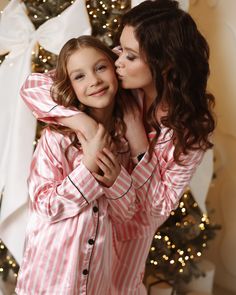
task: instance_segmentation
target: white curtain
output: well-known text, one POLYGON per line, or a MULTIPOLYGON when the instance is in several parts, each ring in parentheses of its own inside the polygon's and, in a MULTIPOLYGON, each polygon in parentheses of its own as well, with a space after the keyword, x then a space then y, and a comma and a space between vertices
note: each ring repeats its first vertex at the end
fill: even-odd
POLYGON ((90 35, 91 31, 90 23, 85 4, 85 0, 77 0, 58 17, 53 18, 44 23, 36 30, 27 15, 26 8, 24 4, 19 0, 12 0, 4 10, 1 16, 0 23, 0 55, 9 52, 8 56, 4 61, 0 67, 0 175, 0 189, 3 193, 0 220, 0 237, 18 262, 21 262, 23 250, 24 236, 27 218, 27 202, 28 198, 27 187, 27 180, 33 149, 33 143, 35 135, 36 121, 19 96, 19 90, 22 84, 31 71, 31 58, 35 45, 38 43, 47 50, 57 55, 61 48, 66 41, 73 37, 85 34, 90 35))

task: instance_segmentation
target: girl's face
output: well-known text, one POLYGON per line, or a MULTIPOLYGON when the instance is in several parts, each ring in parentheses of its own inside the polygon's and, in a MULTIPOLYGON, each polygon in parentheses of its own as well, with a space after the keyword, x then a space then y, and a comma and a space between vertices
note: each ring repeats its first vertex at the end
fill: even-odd
POLYGON ((119 57, 115 63, 117 70, 118 77, 121 81, 123 88, 128 89, 142 88, 143 89, 152 87, 154 82, 152 76, 150 69, 148 65, 145 61, 143 55, 142 57, 139 51, 139 44, 135 36, 134 32, 134 28, 131 26, 125 26, 122 32, 120 39, 121 51, 119 57))
POLYGON ((107 56, 100 51, 91 47, 85 47, 79 49, 72 54, 69 58, 67 64, 67 71, 73 88, 79 101, 86 106, 96 109, 102 109, 106 111, 109 109, 113 108, 115 97, 118 87, 118 83, 117 78, 115 72, 114 66, 107 56))

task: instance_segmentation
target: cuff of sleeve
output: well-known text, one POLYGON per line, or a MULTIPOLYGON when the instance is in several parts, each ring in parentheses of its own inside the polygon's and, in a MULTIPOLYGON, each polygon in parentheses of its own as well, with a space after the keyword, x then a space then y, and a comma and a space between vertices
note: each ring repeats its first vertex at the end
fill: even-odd
POLYGON ((70 181, 73 185, 75 193, 76 192, 80 192, 82 196, 88 204, 92 202, 104 194, 103 190, 102 188, 82 162, 80 164, 68 177, 70 181))
POLYGON ((36 119, 43 121, 47 123, 55 123, 59 124, 56 118, 61 117, 71 117, 81 113, 81 111, 70 109, 65 107, 61 105, 57 105, 49 106, 51 105, 46 106, 46 103, 45 106, 48 109, 42 110, 36 109, 32 112, 36 119))
POLYGON ((122 165, 121 167, 121 171, 113 185, 110 187, 109 188, 103 187, 103 190, 105 194, 107 199, 118 199, 123 197, 129 191, 132 186, 132 179, 130 175, 128 173, 122 165))
POLYGON ((135 167, 133 171, 131 176, 132 176, 134 187, 137 189, 144 185, 148 180, 151 176, 156 166, 158 161, 155 153, 154 151, 150 160, 149 159, 149 152, 147 151, 140 161, 135 167))

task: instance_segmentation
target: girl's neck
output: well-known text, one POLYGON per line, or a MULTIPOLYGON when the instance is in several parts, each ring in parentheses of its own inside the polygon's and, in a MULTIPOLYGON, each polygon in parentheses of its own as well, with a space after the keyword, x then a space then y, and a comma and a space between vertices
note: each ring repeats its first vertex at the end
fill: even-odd
POLYGON ((103 110, 105 109, 93 109, 91 113, 90 111, 89 113, 93 119, 97 121, 97 122, 102 124, 107 131, 109 132, 112 126, 113 126, 112 122, 113 118, 113 108, 109 108, 111 109, 106 109, 106 111, 103 110))

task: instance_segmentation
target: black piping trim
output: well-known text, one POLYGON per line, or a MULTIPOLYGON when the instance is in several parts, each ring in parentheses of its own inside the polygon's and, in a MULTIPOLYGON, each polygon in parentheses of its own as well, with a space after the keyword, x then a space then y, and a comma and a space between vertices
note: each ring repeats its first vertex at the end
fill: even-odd
POLYGON ((144 183, 137 187, 135 187, 135 189, 139 189, 140 188, 145 184, 146 184, 148 180, 152 177, 153 173, 150 173, 152 174, 148 177, 144 183))
POLYGON ((52 111, 52 110, 58 106, 59 105, 54 105, 56 106, 53 106, 50 110, 45 113, 48 113, 52 111))
POLYGON ((86 199, 84 195, 75 184, 72 180, 68 174, 68 178, 70 181, 80 193, 87 203, 88 205, 89 203, 87 199, 86 199))
POLYGON ((129 187, 126 192, 125 192, 120 196, 116 198, 110 198, 106 197, 106 199, 111 200, 116 200, 121 198, 126 194, 128 193, 132 186, 133 182, 132 177, 131 179, 131 183, 129 187))

